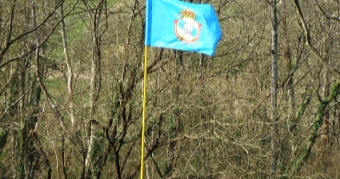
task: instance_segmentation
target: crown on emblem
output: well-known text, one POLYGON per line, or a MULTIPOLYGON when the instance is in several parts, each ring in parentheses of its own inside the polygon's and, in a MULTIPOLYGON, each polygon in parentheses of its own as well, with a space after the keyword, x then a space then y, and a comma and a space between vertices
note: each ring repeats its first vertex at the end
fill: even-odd
POLYGON ((188 9, 184 9, 186 10, 181 10, 181 12, 180 13, 182 18, 188 18, 195 19, 195 13, 192 11, 188 9))

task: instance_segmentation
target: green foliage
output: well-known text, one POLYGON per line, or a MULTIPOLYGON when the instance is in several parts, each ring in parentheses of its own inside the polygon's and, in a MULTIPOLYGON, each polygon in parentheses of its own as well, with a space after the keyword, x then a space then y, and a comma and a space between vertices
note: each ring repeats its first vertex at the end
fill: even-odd
POLYGON ((317 133, 322 124, 325 111, 331 101, 336 99, 340 93, 340 83, 336 82, 333 86, 330 92, 329 96, 327 96, 325 100, 320 101, 320 103, 316 116, 316 118, 312 125, 311 131, 308 137, 307 143, 304 146, 301 152, 301 153, 291 166, 288 171, 288 173, 293 174, 299 170, 301 166, 305 163, 308 158, 310 154, 316 138, 317 137, 317 133))
POLYGON ((0 154, 2 154, 2 151, 7 142, 8 132, 6 131, 1 130, 0 133, 0 154))
POLYGON ((94 141, 93 154, 93 159, 94 159, 101 153, 103 149, 104 139, 104 135, 103 133, 99 133, 96 138, 95 143, 94 141))
POLYGON ((172 116, 170 117, 169 118, 168 116, 166 125, 167 127, 167 135, 169 139, 173 139, 171 138, 175 137, 177 130, 177 128, 174 120, 176 119, 172 116))

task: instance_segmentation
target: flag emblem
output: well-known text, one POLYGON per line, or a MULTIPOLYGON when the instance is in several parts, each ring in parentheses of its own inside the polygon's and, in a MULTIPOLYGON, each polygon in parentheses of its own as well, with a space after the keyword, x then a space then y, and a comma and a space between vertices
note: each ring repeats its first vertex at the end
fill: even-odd
POLYGON ((145 36, 145 45, 148 46, 166 48, 185 51, 197 52, 211 56, 214 56, 215 50, 222 36, 222 33, 216 13, 212 5, 208 4, 200 4, 190 3, 179 0, 147 0, 146 3, 145 36))
POLYGON ((199 39, 201 30, 202 24, 198 23, 195 19, 195 12, 192 11, 187 8, 188 9, 181 10, 180 13, 180 19, 176 20, 174 20, 174 30, 177 38, 181 41, 187 43, 193 43, 197 41, 199 39))

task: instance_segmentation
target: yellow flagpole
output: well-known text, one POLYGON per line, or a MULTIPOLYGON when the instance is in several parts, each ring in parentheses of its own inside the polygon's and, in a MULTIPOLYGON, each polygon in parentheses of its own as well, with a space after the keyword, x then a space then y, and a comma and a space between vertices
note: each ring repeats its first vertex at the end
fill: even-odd
POLYGON ((145 134, 146 110, 146 106, 147 82, 147 68, 148 50, 148 46, 145 46, 144 59, 144 72, 143 89, 143 105, 142 122, 142 128, 141 151, 141 162, 140 175, 140 179, 143 179, 144 177, 144 148, 145 134))

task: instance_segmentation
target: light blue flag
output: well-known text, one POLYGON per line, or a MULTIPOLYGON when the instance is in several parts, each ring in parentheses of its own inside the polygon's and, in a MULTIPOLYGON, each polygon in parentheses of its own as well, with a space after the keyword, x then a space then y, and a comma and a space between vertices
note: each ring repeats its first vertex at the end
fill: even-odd
POLYGON ((211 56, 213 56, 217 45, 221 37, 221 31, 217 16, 212 6, 208 4, 196 4, 184 2, 176 0, 147 0, 146 9, 145 45, 149 46, 174 49, 179 50, 197 52, 211 56))

